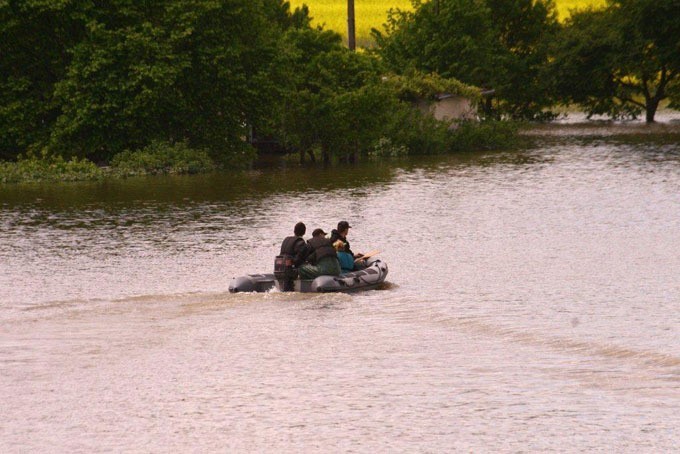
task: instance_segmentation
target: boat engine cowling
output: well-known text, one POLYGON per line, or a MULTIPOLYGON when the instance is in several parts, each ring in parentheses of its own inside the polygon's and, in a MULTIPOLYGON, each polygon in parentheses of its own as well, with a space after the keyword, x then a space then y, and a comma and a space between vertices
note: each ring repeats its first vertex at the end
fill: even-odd
POLYGON ((282 291, 294 291, 294 281, 298 276, 298 272, 294 265, 293 257, 286 255, 280 255, 275 257, 274 271, 274 275, 277 281, 279 289, 282 291))

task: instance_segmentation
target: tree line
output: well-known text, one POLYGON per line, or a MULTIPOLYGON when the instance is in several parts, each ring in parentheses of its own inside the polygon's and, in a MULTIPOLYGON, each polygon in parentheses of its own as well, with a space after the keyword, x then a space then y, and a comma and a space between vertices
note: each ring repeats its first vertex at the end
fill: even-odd
POLYGON ((414 1, 413 11, 392 10, 383 29, 372 32, 377 47, 359 52, 348 51, 337 33, 312 26, 308 7, 291 9, 288 2, 278 0, 2 0, 0 10, 0 160, 12 160, 23 154, 75 158, 106 164, 139 151, 179 147, 182 155, 193 149, 224 167, 243 166, 254 159, 253 139, 266 137, 299 154, 300 158, 353 159, 363 153, 410 153, 441 152, 459 148, 464 137, 482 147, 490 136, 486 130, 472 138, 465 126, 455 130, 412 107, 413 98, 430 98, 441 91, 462 94, 478 100, 486 119, 547 119, 557 104, 577 104, 590 114, 637 115, 644 111, 651 122, 660 102, 667 100, 676 108, 680 99, 680 0, 610 0, 605 9, 579 11, 563 24, 557 21, 553 0, 458 0, 414 1), (481 89, 493 90, 493 97, 479 98, 481 89))
POLYGON ((609 0, 604 8, 575 11, 565 23, 559 23, 553 0, 434 0, 426 2, 414 0, 414 11, 391 10, 383 30, 374 30, 373 35, 378 45, 378 52, 391 68, 415 67, 427 72, 432 71, 446 77, 454 77, 466 83, 495 90, 496 96, 485 106, 488 114, 526 119, 538 119, 553 116, 551 109, 558 105, 577 105, 589 115, 605 114, 615 118, 636 116, 645 112, 647 122, 653 122, 660 103, 667 99, 671 108, 680 108, 680 0, 609 0))

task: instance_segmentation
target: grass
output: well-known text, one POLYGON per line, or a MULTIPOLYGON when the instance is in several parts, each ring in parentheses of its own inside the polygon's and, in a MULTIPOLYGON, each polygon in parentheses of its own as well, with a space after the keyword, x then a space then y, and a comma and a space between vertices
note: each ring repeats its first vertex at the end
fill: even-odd
POLYGON ((39 156, 20 157, 17 162, 4 162, 0 161, 0 185, 5 184, 48 181, 46 182, 73 181, 96 180, 103 178, 103 171, 93 163, 84 159, 80 159, 74 158, 70 160, 66 160, 61 157, 54 157, 43 155, 39 156))
POLYGON ((153 142, 148 146, 138 151, 125 151, 114 156, 109 167, 103 168, 86 159, 74 158, 67 160, 59 156, 51 156, 45 153, 40 155, 20 156, 16 162, 0 162, 0 185, 18 183, 79 181, 96 180, 112 177, 117 178, 142 175, 207 173, 215 170, 217 166, 207 152, 190 148, 185 142, 173 143, 153 142))
MULTIPOLYGON (((370 33, 371 28, 381 29, 382 24, 386 21, 387 12, 390 8, 411 9, 411 0, 355 0, 356 31, 358 44, 365 46, 371 44, 370 33)), ((324 25, 324 28, 334 30, 346 37, 347 31, 347 0, 290 0, 292 8, 306 4, 310 7, 310 14, 314 19, 314 24, 324 25)), ((603 6, 606 0, 556 0, 557 10, 561 18, 568 16, 570 10, 590 6, 603 6)))

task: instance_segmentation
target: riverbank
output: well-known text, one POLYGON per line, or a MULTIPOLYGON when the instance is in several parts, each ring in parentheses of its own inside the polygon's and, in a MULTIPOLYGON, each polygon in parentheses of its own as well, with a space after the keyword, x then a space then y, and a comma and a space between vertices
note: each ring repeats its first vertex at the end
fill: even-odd
POLYGON ((42 182, 94 181, 109 178, 124 178, 135 176, 207 173, 215 170, 219 167, 206 151, 193 149, 183 142, 172 144, 153 142, 150 146, 138 151, 126 151, 115 156, 108 166, 99 166, 87 159, 74 157, 68 160, 62 157, 45 154, 39 156, 33 155, 21 157, 15 162, 0 162, 0 184, 8 184, 42 182))
MULTIPOLYGON (((587 119, 584 114, 577 112, 568 113, 559 120, 548 123, 527 123, 497 122, 483 123, 459 129, 454 140, 436 144, 417 150, 394 146, 388 139, 381 140, 363 160, 397 158, 402 156, 449 154, 489 150, 513 149, 526 138, 557 137, 569 136, 576 137, 599 137, 632 136, 666 138, 673 142, 680 134, 680 111, 664 110, 659 115, 657 123, 648 124, 641 120, 629 121, 614 121, 603 119, 587 119)), ((223 170, 241 170, 218 163, 205 151, 192 149, 183 143, 171 145, 155 143, 141 151, 120 153, 109 165, 101 166, 85 159, 55 157, 47 156, 21 158, 16 162, 0 162, 0 185, 10 185, 24 183, 92 181, 125 179, 131 177, 163 175, 186 175, 206 173, 223 170)), ((271 167, 272 157, 267 154, 260 154, 248 168, 271 167)), ((286 155, 274 157, 277 162, 284 160, 288 166, 299 166, 299 154, 291 153, 286 155)), ((321 162, 321 156, 316 156, 317 162, 321 162)))
MULTIPOLYGON (((154 142, 142 150, 118 153, 106 166, 99 166, 89 160, 76 158, 66 159, 60 156, 45 155, 21 157, 15 162, 0 162, 0 184, 47 182, 93 181, 105 179, 117 179, 137 176, 199 174, 222 170, 240 170, 245 167, 229 162, 220 162, 219 154, 192 148, 185 142, 170 144, 162 142, 154 142)), ((426 135, 405 133, 405 137, 394 139, 382 138, 361 159, 389 158, 410 155, 428 155, 487 150, 511 147, 516 142, 519 125, 513 122, 490 122, 468 122, 460 124, 455 130, 448 129, 444 123, 432 129, 432 134, 426 135)), ((285 158, 292 163, 299 161, 299 153, 289 153, 285 158)), ((323 158, 320 150, 313 150, 314 162, 322 162, 323 158)), ((255 150, 251 149, 251 168, 258 159, 255 150)))
POLYGON ((601 117, 588 119, 583 112, 569 112, 554 122, 542 124, 533 124, 529 127, 522 130, 521 134, 525 136, 559 136, 588 137, 639 136, 643 137, 658 136, 673 136, 680 135, 680 111, 666 109, 659 111, 656 123, 646 123, 643 119, 616 121, 601 117))

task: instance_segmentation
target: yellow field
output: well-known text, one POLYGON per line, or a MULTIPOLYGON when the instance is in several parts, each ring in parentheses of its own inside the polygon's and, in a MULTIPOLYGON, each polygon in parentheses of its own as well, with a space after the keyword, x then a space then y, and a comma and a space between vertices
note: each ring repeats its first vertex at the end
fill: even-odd
MULTIPOLYGON (((411 9, 411 0, 355 0, 356 29, 358 44, 368 43, 370 35, 370 29, 374 27, 380 29, 387 16, 387 11, 391 8, 411 9)), ((347 0, 290 0, 292 8, 304 4, 308 5, 315 24, 325 24, 325 28, 335 30, 345 36, 347 32, 347 0)), ((605 4, 605 0, 556 0, 557 7, 560 17, 566 17, 570 9, 579 8, 591 5, 598 6, 605 4)))

